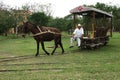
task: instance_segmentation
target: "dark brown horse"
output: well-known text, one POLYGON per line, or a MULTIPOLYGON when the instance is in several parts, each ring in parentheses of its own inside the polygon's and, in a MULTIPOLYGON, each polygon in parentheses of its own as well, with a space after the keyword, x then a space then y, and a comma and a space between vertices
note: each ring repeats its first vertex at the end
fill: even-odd
POLYGON ((32 32, 33 36, 36 41, 37 45, 37 51, 35 56, 37 56, 39 53, 39 43, 41 43, 42 48, 47 55, 49 55, 49 54, 45 49, 44 45, 44 41, 49 41, 54 40, 55 45, 53 50, 51 54, 53 55, 55 51, 59 44, 62 50, 62 53, 64 53, 64 51, 61 40, 61 33, 59 29, 50 27, 42 27, 44 26, 40 27, 30 22, 25 22, 24 24, 23 22, 23 27, 22 32, 23 32, 22 36, 25 37, 25 34, 29 32, 28 31, 32 32))

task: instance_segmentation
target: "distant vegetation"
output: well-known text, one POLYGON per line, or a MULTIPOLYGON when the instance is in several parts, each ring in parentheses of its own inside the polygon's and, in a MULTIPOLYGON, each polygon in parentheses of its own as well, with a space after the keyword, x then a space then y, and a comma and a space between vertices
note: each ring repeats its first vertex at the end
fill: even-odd
MULTIPOLYGON (((29 20, 34 22, 35 23, 39 24, 37 25, 42 25, 56 27, 60 29, 62 31, 66 31, 70 29, 72 29, 73 25, 73 21, 72 16, 71 14, 67 15, 63 18, 59 18, 59 17, 54 18, 52 15, 52 11, 51 4, 41 5, 43 4, 33 4, 35 5, 26 4, 20 8, 16 9, 10 8, 10 7, 6 5, 1 2, 0 5, 0 35, 4 35, 3 34, 7 35, 8 30, 12 27, 16 28, 15 29, 19 27, 23 21, 29 20), (27 18, 21 17, 24 15, 20 14, 18 14, 20 15, 16 17, 16 12, 14 11, 20 11, 18 10, 28 11, 32 12, 32 16, 31 14, 24 16, 27 18), (42 15, 44 16, 41 16, 42 15)), ((99 9, 103 10, 109 13, 112 13, 113 15, 113 21, 114 31, 119 31, 120 33, 120 7, 115 5, 114 6, 102 3, 99 3, 99 2, 94 5, 83 5, 86 6, 91 6, 96 8, 99 9)), ((83 18, 79 18, 78 17, 77 22, 81 22, 79 23, 84 24, 84 18, 82 17, 83 18)), ((15 31, 17 31, 16 29, 15 31)))

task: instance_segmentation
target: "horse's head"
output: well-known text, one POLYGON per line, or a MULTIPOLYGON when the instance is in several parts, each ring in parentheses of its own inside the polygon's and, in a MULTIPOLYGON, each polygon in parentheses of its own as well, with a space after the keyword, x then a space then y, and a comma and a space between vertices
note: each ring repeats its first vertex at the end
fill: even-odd
POLYGON ((30 32, 29 31, 28 26, 28 22, 23 22, 22 33, 22 37, 24 37, 25 39, 26 33, 30 32))

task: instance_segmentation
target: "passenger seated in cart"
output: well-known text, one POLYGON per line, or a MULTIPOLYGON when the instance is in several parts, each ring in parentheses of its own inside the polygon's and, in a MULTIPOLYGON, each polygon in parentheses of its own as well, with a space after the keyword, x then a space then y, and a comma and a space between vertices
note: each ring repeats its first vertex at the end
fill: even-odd
POLYGON ((81 24, 78 24, 72 35, 72 37, 70 39, 70 47, 69 48, 75 47, 74 46, 74 42, 76 38, 77 42, 78 48, 80 48, 81 44, 81 39, 83 38, 84 32, 83 27, 82 29, 81 24))

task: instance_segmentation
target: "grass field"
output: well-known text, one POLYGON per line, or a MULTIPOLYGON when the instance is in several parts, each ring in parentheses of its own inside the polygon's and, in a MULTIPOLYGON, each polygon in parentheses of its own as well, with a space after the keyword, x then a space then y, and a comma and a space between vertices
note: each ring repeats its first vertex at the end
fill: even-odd
MULTIPOLYGON (((34 56, 36 51, 36 44, 35 40, 31 37, 26 37, 28 38, 24 39, 20 37, 16 39, 15 40, 14 36, 10 36, 6 37, 0 36, 0 80, 120 80, 120 33, 114 33, 112 38, 110 38, 110 42, 106 45, 94 50, 88 50, 86 49, 82 50, 77 48, 77 46, 71 49, 69 47, 69 41, 70 37, 63 36, 62 39, 63 45, 65 50, 65 54, 61 54, 61 50, 59 47, 56 51, 54 55, 50 55, 50 56, 44 54, 44 53, 40 46, 40 55, 37 57, 34 56)), ((53 48, 47 48, 54 45, 53 41, 51 42, 46 42, 45 45, 47 51, 52 52, 53 48)))

